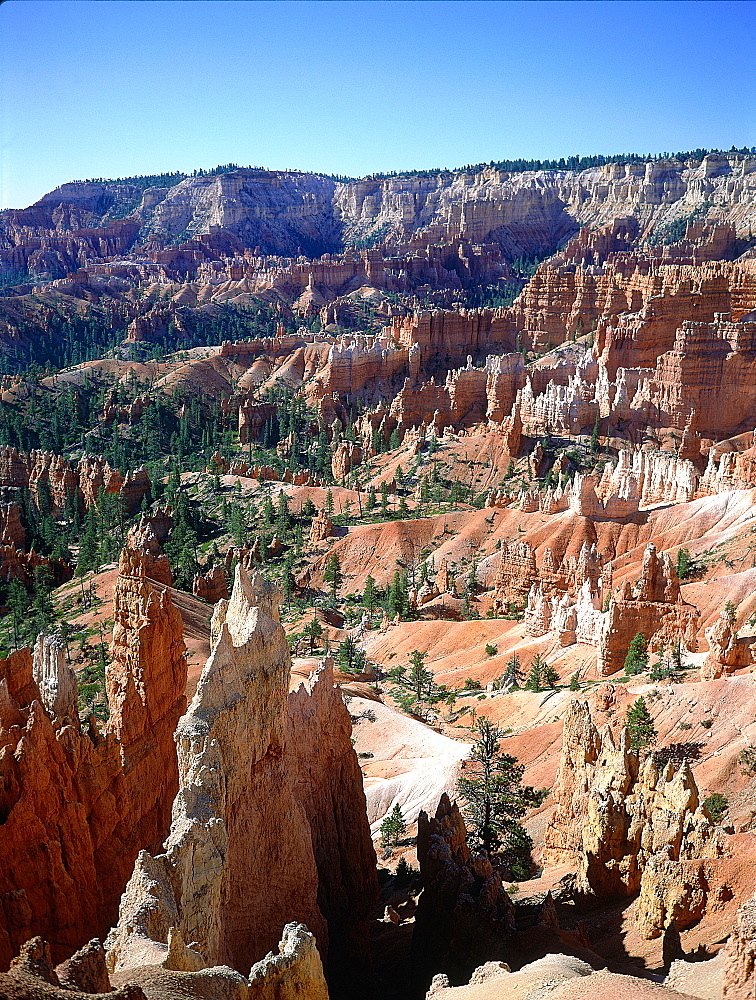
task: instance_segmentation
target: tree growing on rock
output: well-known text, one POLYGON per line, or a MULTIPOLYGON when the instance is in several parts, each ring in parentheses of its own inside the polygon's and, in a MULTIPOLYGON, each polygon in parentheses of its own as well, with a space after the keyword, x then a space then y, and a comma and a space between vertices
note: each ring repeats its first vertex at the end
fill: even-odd
POLYGON ((647 667, 648 663, 648 653, 646 640, 642 633, 638 632, 631 641, 628 650, 624 663, 624 669, 626 674, 631 675, 642 673, 647 667))
POLYGON ((640 751, 655 743, 658 734, 644 698, 640 696, 627 710, 626 723, 629 733, 631 750, 640 751))
POLYGON ((503 753, 501 746, 502 731, 487 719, 478 719, 476 727, 478 734, 457 784, 458 793, 465 803, 463 813, 470 830, 470 839, 489 854, 496 852, 511 878, 526 878, 532 866, 531 854, 532 840, 520 822, 528 808, 541 804, 546 793, 521 784, 525 767, 514 756, 503 753))

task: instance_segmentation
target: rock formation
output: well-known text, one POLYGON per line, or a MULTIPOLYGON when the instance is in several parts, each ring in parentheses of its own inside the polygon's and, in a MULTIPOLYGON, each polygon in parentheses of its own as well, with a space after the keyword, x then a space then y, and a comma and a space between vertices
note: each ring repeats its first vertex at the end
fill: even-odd
POLYGON ((333 525, 330 517, 325 509, 318 512, 313 519, 311 527, 309 540, 311 544, 316 545, 332 536, 333 532, 333 525))
POLYGON ((41 490, 48 490, 53 515, 61 515, 72 501, 82 509, 96 503, 101 489, 107 494, 118 494, 123 498, 126 510, 130 513, 137 509, 146 493, 150 490, 150 482, 144 467, 124 477, 100 456, 85 456, 75 465, 66 459, 51 452, 35 450, 27 454, 5 445, 0 451, 0 487, 28 488, 39 504, 41 490))
POLYGON ((139 549, 124 551, 115 597, 114 663, 108 666, 106 676, 111 718, 103 734, 91 718, 87 731, 82 731, 76 707, 76 680, 66 663, 62 645, 55 637, 39 638, 33 660, 29 650, 21 650, 0 663, 0 849, 0 967, 5 967, 26 939, 38 932, 49 936, 54 956, 64 958, 89 937, 103 934, 115 919, 119 897, 139 849, 159 843, 168 828, 171 803, 178 785, 172 734, 185 703, 183 692, 186 680, 181 621, 167 594, 155 594, 143 574, 139 549))
POLYGON ((747 641, 738 639, 737 623, 725 607, 713 625, 706 629, 704 634, 709 644, 709 653, 701 666, 700 673, 702 680, 712 680, 731 673, 740 668, 748 666, 752 661, 751 649, 747 641))
POLYGON ((631 641, 638 632, 643 634, 650 648, 657 649, 663 644, 668 648, 678 641, 690 651, 695 651, 697 644, 696 636, 699 618, 697 609, 683 601, 676 571, 668 554, 657 557, 655 544, 649 543, 645 550, 639 579, 634 594, 627 581, 610 602, 607 620, 603 628, 599 648, 599 672, 604 676, 610 675, 622 668, 631 641))
POLYGON ((219 600, 228 598, 228 586, 224 567, 220 564, 215 564, 203 573, 198 573, 193 579, 192 591, 194 595, 214 606, 219 600))
POLYGON ((739 909, 736 924, 727 942, 725 949, 725 965, 723 973, 722 992, 723 1000, 752 1000, 756 978, 756 898, 745 902, 739 909))
POLYGON ((129 532, 127 544, 129 549, 139 551, 141 564, 145 577, 169 587, 173 582, 170 564, 164 553, 151 519, 143 515, 140 520, 138 525, 129 532))
POLYGON ((66 962, 55 969, 49 944, 38 936, 25 942, 19 953, 12 961, 7 974, 0 974, 0 996, 7 1000, 84 1000, 88 998, 106 996, 111 1000, 147 1000, 144 993, 138 986, 130 985, 113 991, 107 974, 102 946, 95 938, 77 952, 66 962))
MULTIPOLYGON (((672 866, 679 885, 686 860, 720 856, 725 850, 723 835, 700 806, 697 785, 686 760, 677 768, 671 763, 658 763, 653 753, 644 758, 629 748, 628 729, 623 729, 616 741, 608 726, 600 735, 591 719, 587 701, 571 700, 564 720, 562 756, 553 795, 557 806, 545 833, 545 857, 552 862, 578 861, 577 889, 601 899, 631 897, 643 892, 642 879, 646 879, 648 892, 662 868, 672 866)), ((666 906, 659 934, 670 920, 682 914, 682 903, 666 906)), ((640 908, 644 922, 649 908, 645 903, 640 908)), ((696 911, 689 898, 693 888, 688 894, 688 913, 696 911)))
POLYGON ((417 852, 423 888, 416 911, 412 945, 413 964, 417 986, 427 989, 434 973, 445 973, 453 985, 466 982, 475 967, 485 961, 494 961, 510 956, 514 929, 514 906, 486 854, 472 855, 466 843, 466 828, 456 803, 452 803, 444 792, 434 818, 421 811, 418 818, 417 852))
POLYGON ((302 924, 289 923, 284 927, 278 955, 270 953, 250 970, 249 982, 253 995, 260 1000, 297 1000, 305 997, 309 1000, 328 1000, 328 993, 320 957, 313 937, 302 924))
POLYGON ((170 832, 161 855, 141 854, 122 902, 118 926, 108 938, 111 967, 118 969, 142 964, 145 952, 167 953, 167 931, 175 926, 208 965, 227 964, 245 974, 277 943, 283 927, 294 918, 312 930, 333 981, 363 972, 368 950, 365 922, 376 893, 373 853, 359 768, 350 739, 350 718, 327 668, 321 669, 310 685, 287 696, 290 660, 284 633, 278 619, 278 593, 258 575, 252 576, 239 564, 230 600, 217 603, 212 622, 212 652, 200 678, 195 697, 175 733, 181 778, 170 832))

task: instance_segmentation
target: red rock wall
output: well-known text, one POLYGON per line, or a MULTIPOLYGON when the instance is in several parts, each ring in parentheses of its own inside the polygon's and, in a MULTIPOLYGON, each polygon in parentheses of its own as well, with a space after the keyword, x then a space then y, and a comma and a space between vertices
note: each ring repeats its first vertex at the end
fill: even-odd
POLYGON ((107 668, 107 684, 112 716, 103 734, 92 723, 86 732, 73 723, 58 727, 43 707, 31 671, 31 657, 27 649, 0 663, 0 815, 0 968, 5 968, 23 941, 39 933, 50 941, 56 959, 63 959, 89 938, 103 935, 116 920, 120 895, 130 875, 138 850, 159 844, 167 830, 178 781, 173 732, 185 705, 186 662, 183 655, 182 622, 167 593, 156 593, 144 577, 139 564, 126 555, 123 559, 115 596, 114 663, 107 668))

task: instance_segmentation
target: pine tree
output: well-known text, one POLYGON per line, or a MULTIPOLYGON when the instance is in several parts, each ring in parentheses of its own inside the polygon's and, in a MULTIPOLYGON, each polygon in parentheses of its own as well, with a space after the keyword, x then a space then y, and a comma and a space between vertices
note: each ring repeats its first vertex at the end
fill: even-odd
POLYGON ((678 578, 681 580, 685 579, 689 574, 692 567, 692 562, 688 548, 681 548, 677 550, 676 563, 676 569, 678 578))
POLYGON ((337 591, 342 582, 342 574, 340 561, 336 553, 332 553, 327 562, 323 577, 325 582, 331 584, 331 597, 335 601, 337 591))
POLYGON ((384 850, 395 847, 406 832, 407 826, 400 805, 396 802, 394 806, 382 821, 380 829, 382 846, 384 850))
POLYGON ((417 701, 422 701, 427 700, 432 693, 433 683, 433 673, 424 666, 425 654, 417 650, 413 650, 410 655, 410 666, 407 681, 413 690, 417 701))
POLYGON ((375 601, 375 581, 371 574, 366 578, 362 602, 364 606, 369 613, 373 612, 375 601))
POLYGON ((544 663, 543 668, 542 678, 545 686, 550 689, 554 689, 559 681, 559 673, 554 667, 544 663))
POLYGON ((290 516, 288 498, 282 489, 279 493, 276 514, 276 519, 277 529, 280 535, 285 536, 288 532, 290 524, 290 516))
POLYGON ((590 451, 594 454, 598 452, 599 448, 599 415, 597 413, 590 441, 590 451))
POLYGON ((282 574, 282 587, 287 605, 290 602, 295 588, 295 578, 293 572, 293 553, 289 552, 286 556, 284 563, 282 574))
POLYGON ((638 751, 644 749, 654 743, 658 737, 655 727, 644 698, 640 696, 627 710, 626 723, 629 733, 631 749, 638 751))
POLYGON ((532 865, 530 854, 532 842, 519 821, 525 814, 529 806, 540 804, 543 794, 522 785, 524 767, 514 756, 503 753, 501 747, 502 731, 487 719, 478 719, 476 726, 478 734, 457 784, 458 793, 464 801, 463 814, 471 829, 470 838, 488 853, 503 847, 507 866, 514 877, 526 877, 532 865))
POLYGON ((646 640, 642 633, 638 632, 631 641, 624 663, 624 669, 626 674, 631 675, 642 673, 646 668, 648 664, 648 654, 646 640))
POLYGON ((304 634, 309 642, 311 655, 313 653, 319 639, 323 637, 324 632, 321 623, 317 617, 314 617, 303 630, 304 634))
POLYGON ((532 661, 531 668, 526 685, 527 689, 534 692, 540 692, 542 688, 542 676, 543 666, 540 655, 538 653, 532 661))
POLYGON ((506 664, 504 674, 502 679, 504 683, 515 688, 519 687, 522 682, 523 678, 519 656, 517 653, 513 653, 506 664))

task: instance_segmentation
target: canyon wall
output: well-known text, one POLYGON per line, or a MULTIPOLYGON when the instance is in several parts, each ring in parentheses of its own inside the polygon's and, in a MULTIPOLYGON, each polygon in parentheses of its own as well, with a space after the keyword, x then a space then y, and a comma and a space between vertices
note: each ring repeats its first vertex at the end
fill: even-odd
POLYGON ((79 722, 76 677, 66 662, 64 643, 53 636, 39 639, 33 655, 22 649, 0 663, 0 851, 0 966, 5 967, 25 939, 38 933, 48 938, 55 958, 65 958, 88 938, 103 935, 116 917, 120 894, 129 877, 138 850, 158 844, 169 826, 171 804, 179 784, 172 733, 185 706, 184 691, 186 676, 181 619, 167 592, 157 593, 147 581, 138 552, 125 549, 114 596, 113 661, 105 671, 111 718, 102 732, 92 716, 84 729, 79 722))

